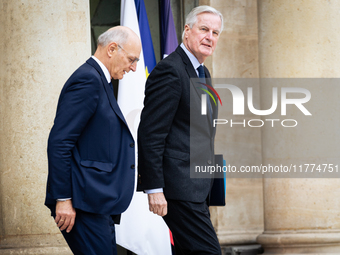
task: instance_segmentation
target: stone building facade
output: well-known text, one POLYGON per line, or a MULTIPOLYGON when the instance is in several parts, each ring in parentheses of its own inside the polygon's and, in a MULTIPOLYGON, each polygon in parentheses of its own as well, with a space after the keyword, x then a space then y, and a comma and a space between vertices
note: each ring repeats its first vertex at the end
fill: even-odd
MULTIPOLYGON (((90 14, 88 0, 0 0, 0 201, 0 254, 71 254, 43 203, 44 201, 47 172, 46 143, 55 113, 57 101, 61 88, 71 73, 91 55, 90 14)), ((225 18, 225 27, 213 57, 208 58, 206 63, 214 78, 338 78, 340 74, 340 1, 333 0, 200 0, 199 4, 211 5, 222 12, 225 18)), ((263 246, 266 254, 340 254, 340 180, 336 178, 272 178, 264 179, 235 178, 227 180, 227 206, 211 208, 212 220, 222 245, 259 243, 263 246)), ((291 130, 278 131, 269 127, 258 128, 232 129, 228 133, 218 132, 216 139, 220 140, 216 151, 223 154, 228 163, 236 166, 247 165, 290 163, 300 164, 333 162, 340 165, 339 86, 334 86, 332 90, 310 86, 312 93, 322 93, 325 100, 312 100, 309 105, 316 115, 323 115, 327 126, 320 125, 297 133, 291 130)), ((267 92, 261 89, 257 99, 261 105, 266 105, 267 92)), ((292 112, 291 119, 299 112, 292 112)))

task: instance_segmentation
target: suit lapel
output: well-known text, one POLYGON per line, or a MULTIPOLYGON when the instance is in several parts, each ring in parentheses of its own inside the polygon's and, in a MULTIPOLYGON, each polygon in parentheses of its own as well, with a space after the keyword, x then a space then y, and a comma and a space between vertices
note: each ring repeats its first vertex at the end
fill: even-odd
POLYGON ((87 60, 88 65, 89 64, 97 70, 101 77, 102 83, 109 100, 109 102, 112 108, 116 114, 125 124, 128 128, 128 126, 122 113, 120 109, 114 96, 113 92, 110 87, 102 70, 96 61, 92 58, 91 58, 87 60))
MULTIPOLYGON (((192 78, 197 80, 199 79, 195 70, 189 58, 182 48, 179 45, 176 50, 176 51, 181 57, 183 62, 186 66, 186 68, 185 68, 190 80, 190 85, 192 89, 190 89, 196 92, 197 97, 192 97, 195 99, 199 100, 198 105, 200 106, 201 99, 201 95, 204 93, 203 90, 199 89, 200 85, 200 84, 193 81, 192 78)), ((206 116, 209 124, 213 118, 213 115, 212 117, 209 110, 206 116)), ((205 68, 205 74, 206 78, 210 78, 209 72, 207 72, 207 68, 205 68)), ((213 128, 212 123, 208 125, 210 129, 212 131, 211 129, 213 128)), ((208 97, 208 100, 210 100, 210 97, 208 97)))
MULTIPOLYGON (((197 99, 197 103, 194 104, 197 105, 200 109, 201 103, 201 99, 203 92, 204 91, 198 88, 202 85, 201 84, 193 81, 192 79, 197 79, 198 82, 199 80, 196 71, 187 55, 181 47, 182 46, 178 46, 176 50, 177 53, 181 56, 182 60, 185 65, 185 69, 189 77, 190 81, 190 87, 191 87, 190 91, 195 91, 193 92, 197 95, 190 98, 196 101, 197 99)), ((212 117, 209 110, 206 116, 206 119, 208 123, 209 128, 211 132, 214 132, 213 127, 211 120, 213 119, 213 115, 212 117)), ((205 68, 205 75, 207 79, 210 79, 210 75, 208 70, 209 69, 205 68)), ((208 95, 208 100, 210 100, 210 98, 208 95)))
POLYGON ((193 88, 199 98, 201 98, 202 90, 198 89, 197 86, 191 79, 197 79, 198 82, 198 77, 196 71, 193 66, 189 58, 182 48, 179 45, 176 50, 177 53, 181 56, 182 60, 186 67, 187 68, 185 68, 190 80, 190 86, 193 86, 193 88))

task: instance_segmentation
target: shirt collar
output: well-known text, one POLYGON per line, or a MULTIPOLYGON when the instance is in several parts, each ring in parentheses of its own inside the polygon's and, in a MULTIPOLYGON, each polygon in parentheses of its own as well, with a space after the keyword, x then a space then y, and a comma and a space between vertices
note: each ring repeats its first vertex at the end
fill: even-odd
MULTIPOLYGON (((192 63, 193 66, 197 73, 198 73, 197 70, 197 68, 201 65, 197 59, 186 47, 182 42, 180 46, 181 46, 181 47, 185 52, 189 58, 191 63, 192 63)), ((203 63, 202 64, 203 66, 203 63)))
POLYGON ((109 84, 111 81, 111 76, 108 69, 105 66, 99 59, 94 56, 91 57, 98 63, 98 64, 101 68, 104 74, 106 79, 108 82, 109 84))

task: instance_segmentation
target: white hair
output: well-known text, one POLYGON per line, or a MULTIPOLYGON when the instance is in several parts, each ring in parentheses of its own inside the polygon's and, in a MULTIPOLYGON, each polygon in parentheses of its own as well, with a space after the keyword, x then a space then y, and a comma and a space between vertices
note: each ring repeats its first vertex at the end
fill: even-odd
POLYGON ((110 43, 113 42, 117 42, 115 43, 123 45, 127 43, 129 36, 129 34, 127 30, 117 28, 119 29, 110 29, 103 33, 98 37, 97 44, 103 47, 104 47, 110 43))
MULTIPOLYGON (((196 7, 195 8, 191 10, 191 11, 187 16, 185 25, 189 25, 190 28, 192 28, 197 21, 197 17, 199 14, 206 13, 211 13, 216 15, 220 17, 221 21, 221 25, 220 34, 223 30, 224 25, 223 22, 223 15, 218 11, 214 8, 210 6, 204 5, 196 7)), ((185 31, 184 29, 182 36, 182 40, 184 39, 185 31)))

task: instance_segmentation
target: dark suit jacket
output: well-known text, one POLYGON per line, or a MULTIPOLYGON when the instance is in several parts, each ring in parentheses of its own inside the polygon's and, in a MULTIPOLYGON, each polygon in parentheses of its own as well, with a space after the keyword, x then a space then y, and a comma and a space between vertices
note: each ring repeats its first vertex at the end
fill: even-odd
MULTIPOLYGON (((183 49, 179 46, 176 50, 157 65, 148 78, 146 85, 144 106, 138 131, 138 183, 137 190, 142 191, 146 189, 163 188, 166 199, 171 199, 194 202, 202 202, 206 200, 211 189, 212 179, 190 178, 190 170, 194 171, 195 166, 209 166, 214 164, 214 142, 215 130, 212 126, 211 120, 217 116, 217 109, 214 105, 214 115, 211 119, 210 113, 206 116, 201 115, 201 95, 203 91, 197 88, 198 85, 193 83, 190 78, 198 78, 195 70, 183 49)), ((205 67, 206 78, 210 78, 209 71, 205 67)))
POLYGON ((126 210, 131 200, 134 188, 135 164, 134 140, 114 97, 113 93, 100 67, 92 57, 88 61, 75 71, 63 87, 59 100, 55 120, 48 141, 48 163, 49 167, 46 198, 45 205, 55 205, 56 199, 65 198, 72 198, 73 206, 84 211, 101 214, 117 215, 126 210))

